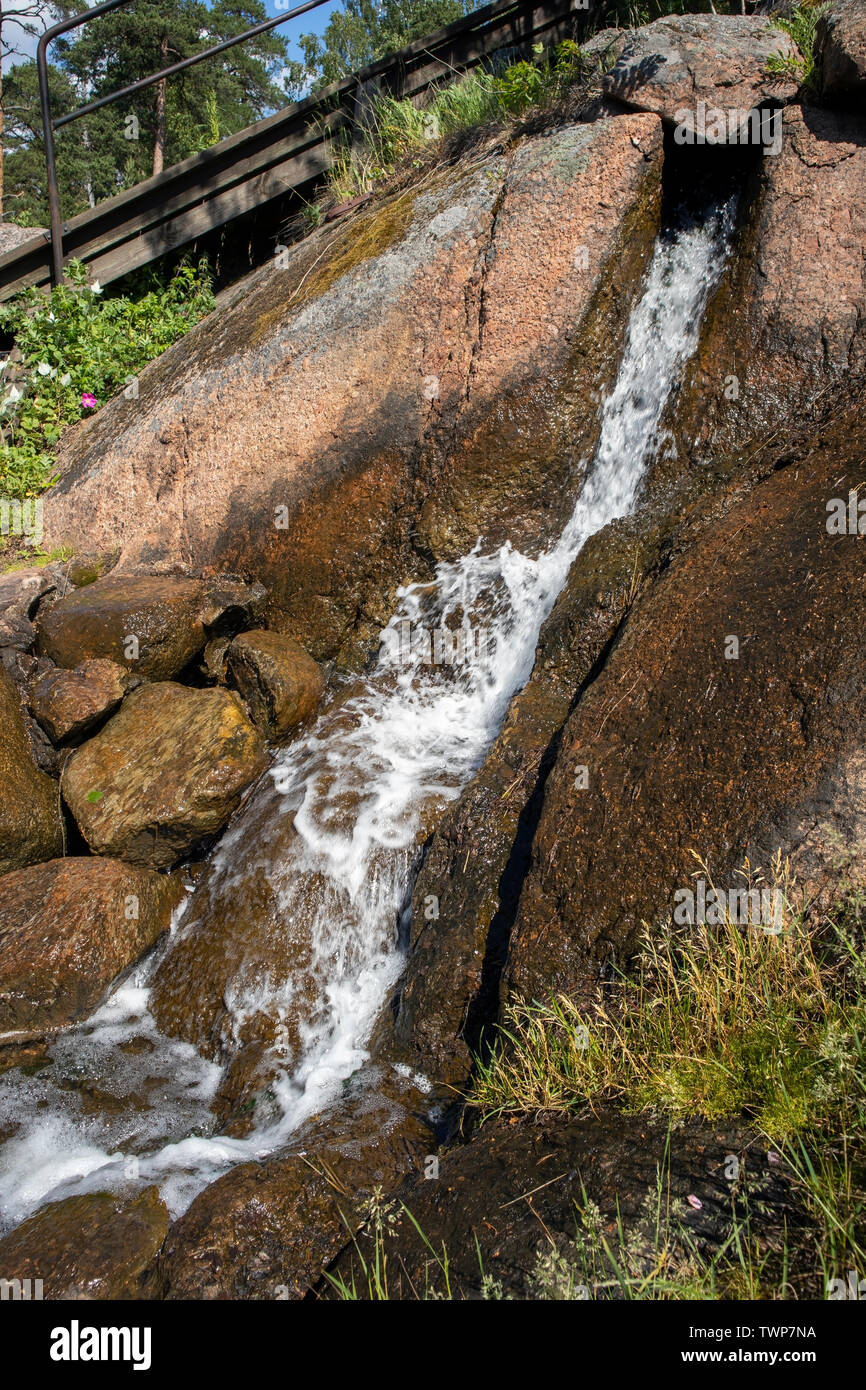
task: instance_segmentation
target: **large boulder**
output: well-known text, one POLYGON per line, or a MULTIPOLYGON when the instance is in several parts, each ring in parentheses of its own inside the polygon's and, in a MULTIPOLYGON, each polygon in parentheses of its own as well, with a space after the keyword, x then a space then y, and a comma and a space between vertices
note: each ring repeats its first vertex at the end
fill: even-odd
POLYGON ((866 656, 856 636, 866 620, 861 536, 849 527, 849 492, 860 483, 866 458, 866 428, 856 405, 814 439, 776 453, 776 470, 753 487, 734 486, 689 524, 668 567, 631 612, 606 662, 565 725, 544 800, 509 948, 504 985, 513 996, 540 999, 560 990, 579 994, 594 988, 601 972, 626 961, 642 929, 668 920, 678 891, 693 889, 698 854, 717 889, 740 887, 738 871, 746 859, 770 878, 776 851, 787 853, 804 902, 820 905, 844 878, 852 892, 862 885, 866 831, 863 741, 866 728, 866 656), (843 502, 846 521, 842 532, 833 517, 843 502))
POLYGON ((551 140, 524 142, 512 155, 482 273, 483 309, 477 348, 467 369, 465 393, 450 429, 431 433, 426 467, 432 472, 415 526, 415 542, 438 559, 457 559, 482 537, 486 549, 507 541, 536 554, 570 515, 576 482, 598 436, 600 398, 615 380, 629 310, 652 249, 658 225, 662 129, 654 116, 634 116, 568 128, 551 140))
POLYGON ((223 828, 236 808, 244 791, 268 765, 264 743, 235 694, 222 689, 198 690, 167 682, 141 687, 129 695, 119 711, 95 737, 71 755, 64 768, 61 785, 64 797, 92 850, 150 868, 168 868, 194 847, 223 828))
MULTIPOLYGON (((617 1274, 643 1282, 650 1297, 682 1276, 685 1289, 694 1274, 696 1249, 709 1265, 730 1247, 734 1229, 750 1213, 752 1233, 773 1248, 790 1247, 797 1227, 805 1225, 802 1199, 756 1137, 736 1128, 690 1122, 671 1131, 666 1121, 603 1110, 581 1116, 551 1115, 517 1124, 502 1119, 485 1125, 470 1141, 440 1152, 437 1176, 412 1175, 397 1192, 387 1248, 390 1299, 415 1301, 419 1296, 454 1299, 593 1300, 609 1297, 617 1274), (729 1178, 731 1155, 737 1159, 742 1187, 738 1190, 729 1178), (665 1199, 656 1199, 661 1174, 665 1199), (619 1268, 615 1272, 602 1242, 619 1268)), ((366 1299, 370 1294, 361 1261, 375 1262, 375 1227, 370 1224, 340 1256, 330 1272, 366 1299)), ((822 1298, 822 1281, 811 1270, 797 1281, 803 1298, 822 1298)), ((320 1296, 339 1297, 330 1284, 320 1296)))
POLYGON ((31 866, 0 877, 0 1040, 11 1041, 9 1035, 36 1035, 65 1027, 90 1013, 116 978, 145 952, 169 925, 171 913, 184 894, 179 880, 107 859, 69 858, 31 866))
POLYGON ((862 111, 866 87, 866 7, 861 0, 833 0, 818 20, 817 39, 817 52, 822 74, 822 94, 825 100, 859 107, 862 111))
POLYGON ((152 1297, 155 1292, 155 1262, 169 1226, 169 1215, 156 1187, 147 1188, 133 1198, 109 1193, 83 1194, 47 1204, 0 1242, 0 1268, 5 1278, 32 1281, 41 1280, 43 1298, 57 1300, 132 1300, 152 1297))
POLYGON ((9 675, 0 666, 0 875, 63 852, 63 823, 57 784, 36 767, 22 718, 18 693, 9 675))
POLYGON ((852 115, 810 108, 790 107, 784 112, 781 152, 762 161, 757 187, 728 270, 707 310, 698 350, 687 370, 680 395, 672 401, 665 423, 673 432, 678 456, 694 465, 715 465, 723 455, 747 457, 783 430, 794 430, 817 409, 826 405, 847 375, 862 373, 866 362, 866 262, 861 251, 866 240, 866 151, 862 123, 852 115))
POLYGON ((61 599, 40 615, 38 626, 39 650, 61 667, 74 668, 87 658, 108 658, 140 676, 155 680, 168 680, 177 674, 201 652, 209 638, 228 632, 232 635, 259 615, 266 595, 261 585, 246 585, 234 579, 211 581, 170 576, 121 576, 113 573, 61 599))
POLYGON ((122 700, 130 681, 129 673, 116 663, 104 658, 97 658, 83 663, 72 672, 58 667, 48 671, 35 682, 30 699, 30 708, 34 717, 55 744, 78 741, 118 707, 122 700))
POLYGON ((598 426, 598 394, 615 374, 627 313, 658 227, 661 129, 655 116, 636 115, 530 137, 505 154, 492 140, 474 165, 442 171, 425 185, 376 202, 339 227, 324 227, 240 285, 223 307, 142 373, 138 401, 118 397, 67 439, 58 462, 63 478, 46 500, 46 546, 67 542, 90 552, 120 544, 119 571, 169 569, 181 554, 194 566, 218 565, 261 576, 271 590, 267 626, 300 640, 318 661, 345 652, 360 663, 375 649, 399 583, 429 572, 432 559, 473 543, 478 535, 536 543, 551 514, 566 511, 576 465, 593 444, 598 426))
POLYGON ((269 741, 283 741, 295 727, 315 711, 324 689, 324 679, 318 665, 298 643, 283 634, 260 630, 254 630, 242 634, 233 641, 227 653, 228 668, 231 680, 246 702, 254 722, 269 741))
MULTIPOLYGON (((700 133, 699 101, 716 110, 747 113, 765 104, 782 104, 795 96, 798 83, 767 71, 770 57, 800 59, 799 51, 788 35, 763 16, 721 16, 714 14, 688 14, 663 17, 630 33, 613 69, 602 79, 605 94, 633 110, 655 112, 669 127, 682 123, 683 128, 700 133)), ((741 120, 728 125, 729 134, 718 143, 739 140, 741 120)))
POLYGON ((141 676, 157 680, 169 679, 185 667, 205 645, 206 637, 199 615, 204 596, 203 584, 199 580, 168 577, 116 577, 112 575, 74 592, 50 607, 39 622, 39 650, 61 667, 74 668, 86 659, 105 658, 133 670, 141 676))

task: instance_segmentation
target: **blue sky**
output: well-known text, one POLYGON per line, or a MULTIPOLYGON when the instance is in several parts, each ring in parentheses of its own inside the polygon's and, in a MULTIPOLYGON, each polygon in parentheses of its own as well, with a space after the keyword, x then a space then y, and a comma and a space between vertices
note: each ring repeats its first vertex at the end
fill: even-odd
MULTIPOLYGON (((304 33, 321 33, 327 24, 330 14, 340 7, 340 0, 331 0, 318 9, 291 21, 280 28, 279 32, 283 33, 292 45, 291 56, 299 59, 301 55, 297 47, 297 38, 304 33)), ((10 56, 3 64, 4 70, 22 58, 35 56, 37 37, 31 37, 16 30, 10 21, 8 27, 8 40, 13 42, 21 57, 10 56)), ((295 7, 302 0, 282 0, 278 7, 274 0, 266 0, 267 16, 273 16, 295 7)), ((50 7, 46 3, 44 10, 43 29, 51 23, 53 18, 50 7)), ((87 8, 87 0, 82 0, 82 10, 87 8)), ((8 25, 4 22, 4 36, 8 25)))

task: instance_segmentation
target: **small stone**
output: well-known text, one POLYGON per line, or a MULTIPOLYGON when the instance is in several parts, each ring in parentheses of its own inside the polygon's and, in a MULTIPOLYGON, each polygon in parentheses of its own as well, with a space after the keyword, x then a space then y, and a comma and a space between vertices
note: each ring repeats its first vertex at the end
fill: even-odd
POLYGON ((227 658, 232 639, 225 637, 219 637, 212 640, 206 645, 202 662, 202 669, 209 678, 220 684, 225 682, 227 658))
POLYGON ((248 704, 254 722, 270 741, 280 741, 315 710, 324 689, 324 680, 319 666, 298 643, 283 634, 260 630, 244 633, 232 643, 228 653, 228 666, 232 681, 248 704))
POLYGON ((41 727, 55 744, 76 742, 119 706, 128 687, 130 679, 129 673, 115 662, 104 658, 97 658, 83 663, 73 671, 55 668, 40 678, 34 687, 30 703, 31 711, 41 727))

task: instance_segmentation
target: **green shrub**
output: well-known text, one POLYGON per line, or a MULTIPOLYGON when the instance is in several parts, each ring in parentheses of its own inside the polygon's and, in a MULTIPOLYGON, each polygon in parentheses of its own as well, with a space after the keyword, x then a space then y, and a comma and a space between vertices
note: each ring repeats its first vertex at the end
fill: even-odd
POLYGON ((98 285, 87 285, 85 266, 76 261, 68 265, 67 282, 47 292, 33 288, 0 308, 0 327, 12 334, 23 358, 21 380, 4 388, 0 408, 3 438, 0 453, 0 495, 11 498, 37 496, 51 481, 56 447, 66 427, 95 411, 214 307, 214 297, 206 261, 196 266, 181 264, 167 284, 156 285, 137 297, 104 297, 98 285))

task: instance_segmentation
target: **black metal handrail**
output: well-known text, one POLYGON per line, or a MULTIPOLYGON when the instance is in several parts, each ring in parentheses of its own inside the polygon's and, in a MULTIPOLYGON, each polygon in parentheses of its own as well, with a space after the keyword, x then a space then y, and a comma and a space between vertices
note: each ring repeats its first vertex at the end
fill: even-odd
POLYGON ((48 46, 60 35, 106 13, 132 2, 132 0, 105 0, 101 4, 60 22, 46 30, 40 38, 37 49, 37 62, 43 134, 47 173, 52 263, 52 280, 55 285, 61 283, 63 276, 63 227, 56 171, 54 131, 70 122, 114 102, 153 85, 192 66, 317 8, 329 0, 309 0, 284 14, 259 23, 240 34, 227 39, 114 92, 83 105, 55 120, 51 117, 47 54, 48 46))

